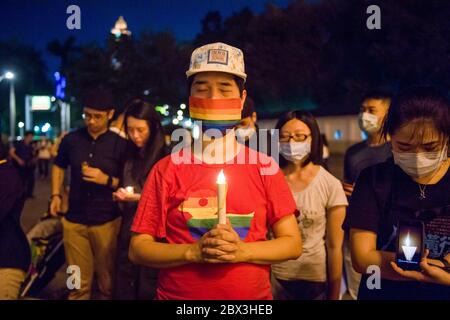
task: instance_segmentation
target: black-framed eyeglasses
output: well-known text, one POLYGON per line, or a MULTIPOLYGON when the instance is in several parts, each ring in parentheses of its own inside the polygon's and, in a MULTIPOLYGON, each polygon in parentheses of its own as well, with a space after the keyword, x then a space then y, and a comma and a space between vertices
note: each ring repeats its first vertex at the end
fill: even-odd
POLYGON ((291 138, 296 142, 303 142, 307 140, 311 135, 296 133, 294 134, 281 134, 279 138, 279 141, 282 142, 288 142, 292 139, 291 138))

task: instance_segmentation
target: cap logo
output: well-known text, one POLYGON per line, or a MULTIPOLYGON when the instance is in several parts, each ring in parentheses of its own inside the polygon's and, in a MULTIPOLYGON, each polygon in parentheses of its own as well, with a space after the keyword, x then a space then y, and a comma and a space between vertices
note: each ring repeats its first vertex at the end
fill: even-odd
POLYGON ((208 59, 207 63, 210 64, 219 64, 228 65, 228 52, 227 50, 217 49, 212 49, 208 50, 208 59))

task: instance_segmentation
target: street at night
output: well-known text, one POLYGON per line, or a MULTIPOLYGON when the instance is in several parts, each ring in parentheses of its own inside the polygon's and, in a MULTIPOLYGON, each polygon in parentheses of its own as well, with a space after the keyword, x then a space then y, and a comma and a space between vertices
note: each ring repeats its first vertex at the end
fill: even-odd
POLYGON ((376 301, 374 313, 386 312, 382 305, 404 306, 403 301, 434 301, 437 310, 450 299, 450 28, 450 1, 403 0, 393 1, 338 0, 122 1, 108 0, 50 1, 4 0, 0 5, 0 301, 0 319, 4 305, 16 310, 29 303, 38 308, 75 300, 90 300, 89 308, 100 310, 101 300, 122 301, 106 309, 114 313, 122 304, 132 304, 172 318, 285 318, 302 309, 361 308, 360 316, 367 314, 366 301, 376 301))

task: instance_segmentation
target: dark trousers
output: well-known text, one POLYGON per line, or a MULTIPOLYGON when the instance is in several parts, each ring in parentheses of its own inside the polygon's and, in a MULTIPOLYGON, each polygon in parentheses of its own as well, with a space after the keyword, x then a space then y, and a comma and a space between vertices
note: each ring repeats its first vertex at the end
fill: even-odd
POLYGON ((48 177, 49 169, 49 159, 39 159, 38 162, 38 168, 39 176, 47 178, 48 177))
POLYGON ((155 298, 157 285, 158 269, 149 268, 135 265, 129 260, 128 256, 129 246, 131 238, 131 233, 130 229, 134 216, 135 211, 133 209, 131 212, 123 214, 121 227, 119 233, 117 246, 116 265, 115 269, 116 271, 114 283, 113 299, 120 300, 152 300, 155 298))
POLYGON ((25 194, 26 197, 30 197, 33 196, 34 187, 35 183, 35 166, 32 166, 28 167, 18 167, 18 170, 20 175, 22 179, 22 182, 24 186, 25 194))
POLYGON ((272 276, 272 288, 273 298, 276 300, 326 300, 327 287, 326 282, 317 282, 307 281, 301 280, 289 281, 278 279, 272 276))
POLYGON ((358 300, 390 300, 388 301, 397 300, 450 300, 450 286, 424 283, 413 281, 393 281, 381 278, 380 289, 372 288, 374 289, 369 289, 367 283, 368 276, 363 274, 361 281, 358 294, 358 300))

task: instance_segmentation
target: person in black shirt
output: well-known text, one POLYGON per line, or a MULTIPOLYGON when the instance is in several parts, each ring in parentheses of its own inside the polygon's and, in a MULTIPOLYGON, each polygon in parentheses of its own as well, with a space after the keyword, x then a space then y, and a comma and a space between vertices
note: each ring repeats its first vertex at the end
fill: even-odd
POLYGON ((35 171, 36 163, 37 159, 35 150, 33 144, 33 137, 34 135, 32 131, 27 131, 24 135, 24 141, 18 141, 11 147, 10 152, 10 156, 13 160, 13 163, 16 167, 22 179, 25 189, 26 195, 28 198, 32 198, 34 189, 35 181, 35 171))
POLYGON ((122 211, 122 224, 119 234, 116 264, 116 273, 114 291, 114 299, 127 300, 139 299, 143 300, 154 299, 156 292, 156 283, 158 270, 135 265, 128 259, 128 251, 131 238, 131 227, 143 187, 145 183, 147 176, 154 164, 167 154, 164 139, 164 135, 159 116, 152 105, 140 99, 135 99, 126 108, 124 124, 126 133, 131 141, 123 170, 122 182, 123 186, 113 193, 113 198, 120 203, 122 211))
MULTIPOLYGON (((346 152, 344 158, 344 180, 343 185, 350 202, 351 200, 351 194, 357 178, 363 169, 385 161, 392 156, 390 143, 382 136, 382 126, 385 120, 391 101, 391 94, 380 91, 373 91, 366 94, 362 100, 359 117, 359 123, 360 129, 367 134, 367 140, 352 145, 346 152)), ((361 275, 354 270, 352 266, 349 243, 349 237, 346 233, 344 244, 344 265, 346 282, 349 294, 353 299, 357 298, 361 275)))
POLYGON ((57 215, 61 208, 61 190, 63 182, 65 169, 70 167, 71 174, 68 212, 62 221, 65 251, 68 264, 80 267, 81 288, 71 291, 68 299, 90 299, 92 280, 95 273, 102 299, 111 299, 112 291, 115 253, 118 233, 120 225, 119 211, 112 199, 112 192, 118 187, 121 168, 126 149, 127 141, 112 131, 108 130, 108 124, 114 113, 114 107, 112 95, 107 89, 101 87, 87 92, 82 99, 85 127, 65 135, 61 143, 52 170, 52 192, 50 209, 51 215, 57 215))
POLYGON ((20 223, 20 217, 25 200, 22 182, 17 170, 6 161, 6 148, 0 142, 0 234, 0 300, 11 299, 17 299, 19 294, 19 290, 30 264, 31 257, 29 245, 20 223))
POLYGON ((391 98, 390 94, 379 91, 366 94, 362 100, 361 109, 359 116, 359 125, 361 130, 366 133, 367 137, 365 141, 360 142, 353 145, 346 151, 344 158, 344 185, 347 195, 350 195, 353 189, 353 186, 362 170, 378 163, 384 162, 392 156, 390 143, 382 136, 382 127, 389 109, 391 98))
POLYGON ((450 286, 443 279, 442 272, 448 272, 443 269, 450 259, 450 176, 448 150, 450 131, 450 102, 436 90, 429 87, 416 87, 407 90, 398 96, 390 108, 383 134, 391 136, 393 157, 385 162, 363 170, 356 183, 344 225, 345 229, 350 231, 351 250, 355 269, 363 274, 358 299, 450 299, 450 286), (421 220, 425 226, 425 246, 430 252, 423 264, 423 272, 404 272, 394 264, 398 220, 421 220), (370 290, 367 285, 368 268, 373 265, 379 266, 381 271, 381 288, 370 290))

